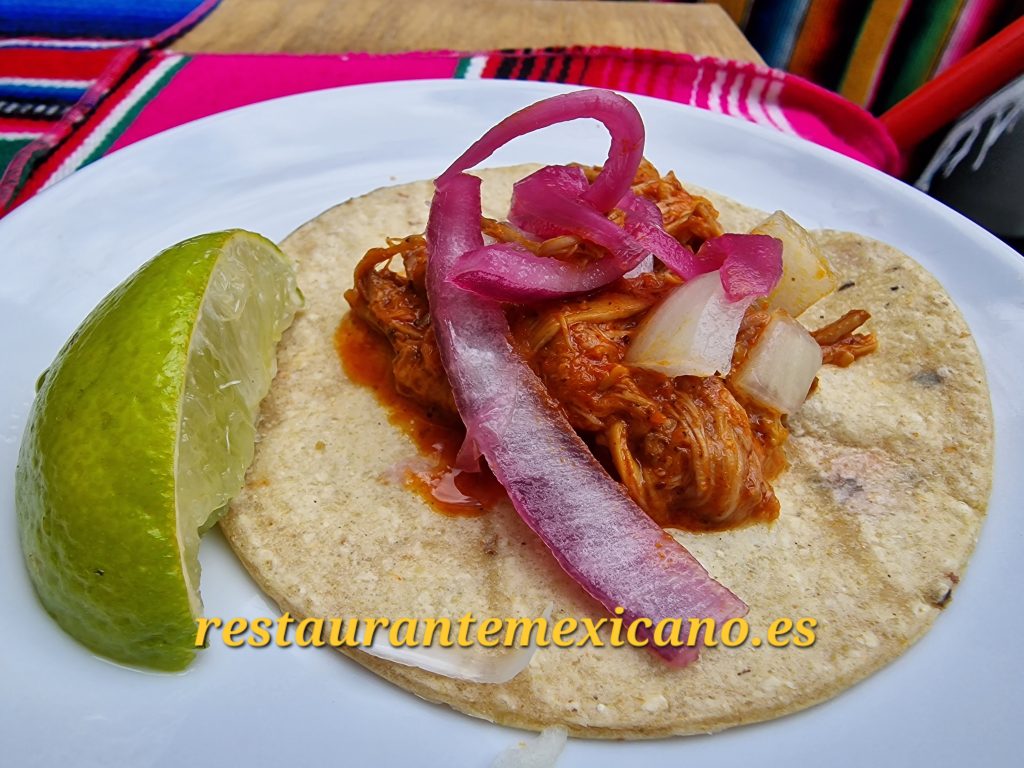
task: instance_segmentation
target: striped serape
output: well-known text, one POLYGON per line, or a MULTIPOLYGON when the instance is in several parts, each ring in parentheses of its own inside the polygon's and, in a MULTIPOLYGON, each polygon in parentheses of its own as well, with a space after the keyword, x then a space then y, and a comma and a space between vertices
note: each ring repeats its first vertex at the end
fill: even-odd
POLYGON ((65 118, 75 112, 76 120, 60 120, 53 130, 40 135, 24 120, 17 122, 16 152, 7 152, 8 167, 0 186, 0 211, 7 211, 86 164, 111 151, 175 125, 235 107, 285 95, 344 85, 431 78, 489 78, 547 81, 617 89, 624 92, 652 96, 716 112, 811 141, 893 174, 900 172, 900 155, 884 128, 869 113, 837 95, 796 76, 759 65, 658 51, 604 47, 576 47, 479 53, 422 52, 388 55, 180 55, 168 51, 98 50, 94 79, 54 68, 54 80, 71 81, 83 88, 81 99, 66 109, 65 118), (103 54, 109 57, 106 70, 99 66, 103 54))

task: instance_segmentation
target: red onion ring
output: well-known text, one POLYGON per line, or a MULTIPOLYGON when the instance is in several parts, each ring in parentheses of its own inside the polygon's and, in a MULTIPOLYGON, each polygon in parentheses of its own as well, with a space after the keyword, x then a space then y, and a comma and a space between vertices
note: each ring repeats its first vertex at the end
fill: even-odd
POLYGON ((612 137, 610 149, 602 171, 581 197, 601 214, 610 211, 629 189, 643 155, 644 131, 642 120, 634 105, 625 98, 611 91, 587 89, 554 96, 526 107, 507 117, 489 130, 446 169, 437 180, 442 185, 458 174, 477 165, 514 138, 559 123, 584 118, 596 119, 605 125, 612 137))

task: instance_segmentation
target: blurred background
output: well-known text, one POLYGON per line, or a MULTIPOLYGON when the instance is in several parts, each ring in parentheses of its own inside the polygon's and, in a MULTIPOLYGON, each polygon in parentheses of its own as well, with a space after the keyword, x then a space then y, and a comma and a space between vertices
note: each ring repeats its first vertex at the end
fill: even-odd
POLYGON ((919 123, 906 141, 898 141, 906 159, 905 179, 964 213, 1024 253, 1024 196, 1019 192, 1024 165, 1024 137, 1017 126, 1024 103, 1024 49, 1018 44, 992 54, 975 82, 964 83, 959 66, 974 51, 1024 16, 1024 0, 717 0, 768 65, 796 74, 838 93, 885 120, 885 114, 940 75, 946 74, 957 93, 957 104, 948 104, 951 96, 946 88, 923 94, 925 100, 901 118, 904 123, 919 123))

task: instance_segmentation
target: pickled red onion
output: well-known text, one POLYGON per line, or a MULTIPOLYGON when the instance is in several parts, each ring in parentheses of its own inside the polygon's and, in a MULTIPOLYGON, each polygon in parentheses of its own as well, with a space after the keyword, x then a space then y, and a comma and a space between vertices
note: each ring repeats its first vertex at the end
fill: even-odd
POLYGON ((475 293, 484 298, 505 302, 526 303, 594 290, 608 284, 640 264, 646 254, 640 251, 632 264, 623 264, 610 258, 599 260, 586 265, 567 262, 552 258, 540 258, 521 246, 514 244, 493 244, 467 253, 457 269, 453 271, 450 279, 461 289, 475 293))
MULTIPOLYGON (((696 254, 681 244, 659 226, 653 225, 643 207, 626 196, 619 207, 627 212, 625 228, 620 228, 606 218, 594 212, 579 215, 577 221, 590 220, 590 213, 597 217, 590 235, 584 238, 609 249, 607 257, 585 264, 537 257, 524 247, 514 244, 495 244, 472 250, 453 270, 451 279, 457 286, 485 298, 504 302, 525 303, 595 290, 630 272, 649 254, 654 254, 672 271, 687 280, 719 269, 726 296, 730 301, 770 295, 782 275, 782 246, 779 240, 764 235, 726 234, 706 241, 696 254)), ((577 201, 561 200, 553 209, 520 202, 520 219, 534 223, 543 215, 545 223, 568 221, 575 215, 571 210, 577 201)), ((584 236, 575 226, 562 230, 584 236)))
POLYGON ((721 280, 727 298, 732 302, 743 298, 767 296, 777 286, 782 274, 782 242, 776 238, 765 235, 747 234, 725 234, 705 241, 696 255, 697 259, 715 269, 721 269, 721 280))
POLYGON ((559 123, 584 118, 596 119, 605 125, 612 137, 608 156, 598 177, 582 194, 583 200, 602 214, 609 212, 630 188, 643 155, 644 141, 644 129, 641 117, 633 104, 623 97, 611 91, 587 89, 554 96, 526 107, 507 117, 490 129, 446 169, 437 180, 441 186, 458 174, 477 165, 514 138, 559 123))
POLYGON ((781 274, 781 248, 774 262, 764 244, 722 241, 702 249, 696 256, 665 231, 658 206, 632 192, 631 186, 643 155, 644 129, 637 109, 626 99, 610 91, 582 90, 549 98, 517 111, 490 129, 443 172, 437 181, 439 186, 481 162, 506 143, 519 136, 551 125, 582 118, 595 118, 604 124, 612 137, 608 157, 593 183, 588 184, 581 168, 550 165, 519 181, 514 188, 509 220, 526 233, 542 238, 572 234, 607 249, 609 256, 585 267, 533 256, 528 250, 516 245, 498 244, 474 249, 453 271, 451 277, 459 287, 497 301, 529 302, 593 290, 639 268, 651 253, 686 280, 721 267, 723 285, 730 300, 769 293, 781 274), (620 228, 605 216, 616 205, 627 214, 625 228, 620 228))
POLYGON ((685 279, 689 279, 707 270, 700 269, 691 250, 682 245, 663 229, 664 221, 659 208, 654 202, 637 194, 630 190, 619 202, 617 207, 626 213, 625 229, 629 236, 643 249, 656 256, 671 269, 685 279))
MULTIPOLYGON (((565 571, 611 612, 620 608, 625 625, 644 617, 655 626, 663 619, 713 618, 717 623, 746 614, 747 605, 709 575, 690 553, 648 517, 598 463, 549 396, 543 384, 511 345, 507 320, 500 306, 458 288, 449 279, 463 255, 484 246, 480 228, 480 181, 474 177, 450 173, 437 183, 427 229, 428 259, 427 292, 440 353, 461 416, 478 450, 483 454, 525 523, 539 536, 565 571)), ((695 660, 698 649, 651 645, 654 651, 670 662, 685 664, 695 660)), ((639 637, 652 641, 653 631, 638 624, 639 637)))

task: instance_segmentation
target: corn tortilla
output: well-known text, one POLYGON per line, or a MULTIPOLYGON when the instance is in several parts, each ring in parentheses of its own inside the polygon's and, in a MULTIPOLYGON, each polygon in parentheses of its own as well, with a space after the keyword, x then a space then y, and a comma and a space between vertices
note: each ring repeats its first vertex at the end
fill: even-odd
MULTIPOLYGON (((783 509, 777 523, 712 534, 675 534, 712 574, 748 603, 751 633, 764 639, 774 618, 814 617, 818 623, 813 647, 705 648, 699 662, 685 669, 670 668, 648 651, 625 647, 541 649, 527 670, 506 684, 465 683, 346 650, 348 655, 386 679, 422 697, 498 723, 532 729, 562 724, 576 737, 644 738, 709 732, 784 715, 828 699, 894 659, 926 631, 947 603, 966 566, 984 517, 991 482, 992 416, 982 364, 964 319, 939 284, 909 257, 884 244, 849 232, 815 232, 846 286, 803 314, 804 324, 815 328, 855 307, 871 311, 880 349, 847 369, 823 368, 818 390, 790 422, 789 468, 774 484, 783 509)), ((479 517, 450 518, 433 511, 394 477, 418 452, 409 438, 393 426, 372 392, 346 379, 332 344, 357 259, 386 238, 424 230, 432 185, 421 182, 378 190, 341 204, 298 229, 281 246, 295 262, 307 305, 281 343, 277 378, 262 408, 256 458, 221 527, 249 572, 279 606, 297 616, 340 617, 538 616, 550 604, 553 618, 606 615, 563 571, 507 504, 479 517)), ((507 209, 510 185, 526 168, 485 170, 484 212, 501 217, 507 209)), ((765 214, 708 192, 727 231, 746 231, 765 214)))

